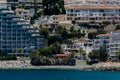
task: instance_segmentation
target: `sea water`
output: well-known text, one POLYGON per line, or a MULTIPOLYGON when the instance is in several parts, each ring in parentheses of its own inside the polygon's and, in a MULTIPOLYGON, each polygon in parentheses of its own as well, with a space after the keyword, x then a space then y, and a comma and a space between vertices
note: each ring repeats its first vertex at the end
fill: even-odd
POLYGON ((0 80, 120 80, 120 72, 116 72, 104 71, 88 71, 76 70, 60 69, 42 69, 36 70, 38 69, 34 70, 31 69, 27 70, 11 70, 7 69, 9 70, 0 70, 0 80))

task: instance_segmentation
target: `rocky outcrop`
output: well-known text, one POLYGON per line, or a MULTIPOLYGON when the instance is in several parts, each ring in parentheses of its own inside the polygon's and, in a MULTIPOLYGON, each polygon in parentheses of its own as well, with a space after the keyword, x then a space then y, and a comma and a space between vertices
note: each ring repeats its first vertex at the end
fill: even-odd
POLYGON ((120 71, 120 63, 116 62, 107 62, 103 63, 100 63, 94 64, 87 68, 85 69, 96 70, 109 71, 120 71))

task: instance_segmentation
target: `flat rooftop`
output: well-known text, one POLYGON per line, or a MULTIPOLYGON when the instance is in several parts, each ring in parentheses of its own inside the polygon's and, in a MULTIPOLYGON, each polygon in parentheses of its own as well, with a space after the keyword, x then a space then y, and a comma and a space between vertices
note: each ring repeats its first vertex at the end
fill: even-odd
POLYGON ((108 34, 100 34, 96 36, 110 36, 110 34, 106 33, 108 34))
POLYGON ((65 8, 68 9, 120 9, 120 6, 110 5, 112 6, 105 5, 107 6, 103 5, 66 5, 65 8))
POLYGON ((0 0, 0 4, 3 3, 7 3, 7 0, 0 0))

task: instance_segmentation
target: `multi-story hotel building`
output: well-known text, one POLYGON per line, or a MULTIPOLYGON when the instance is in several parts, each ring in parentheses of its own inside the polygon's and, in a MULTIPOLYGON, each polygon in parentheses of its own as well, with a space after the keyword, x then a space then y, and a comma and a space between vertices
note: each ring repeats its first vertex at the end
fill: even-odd
POLYGON ((1 2, 3 1, 0 1, 0 50, 3 50, 9 52, 17 52, 15 51, 19 48, 22 48, 24 51, 29 52, 34 49, 43 48, 44 46, 44 36, 40 35, 38 30, 36 29, 32 26, 26 21, 23 19, 22 19, 18 16, 16 16, 16 13, 14 11, 10 10, 9 6, 5 1, 1 2))
POLYGON ((114 59, 114 57, 115 59, 120 50, 120 30, 116 30, 118 31, 111 32, 110 34, 103 34, 97 35, 96 39, 94 41, 94 47, 92 47, 96 50, 99 50, 101 46, 105 45, 105 46, 108 51, 109 56, 114 59))
POLYGON ((42 0, 7 0, 8 3, 15 3, 17 5, 15 6, 20 6, 24 5, 24 6, 33 8, 35 4, 36 5, 37 5, 38 8, 41 8, 42 6, 42 0))
POLYGON ((109 52, 112 57, 114 57, 119 53, 120 49, 120 30, 116 30, 118 31, 111 32, 110 39, 110 47, 109 52))
POLYGON ((101 35, 97 35, 96 38, 95 40, 94 38, 94 47, 93 48, 97 50, 99 50, 101 46, 102 47, 105 46, 107 50, 108 49, 109 51, 110 38, 110 34, 99 34, 101 35))
POLYGON ((34 7, 34 5, 38 5, 36 6, 40 8, 41 6, 42 8, 42 0, 18 0, 18 3, 21 5, 25 4, 23 5, 30 7, 34 7))
POLYGON ((65 5, 67 20, 76 20, 78 22, 98 22, 109 21, 113 21, 113 20, 117 22, 119 22, 120 20, 120 0, 77 0, 77 2, 70 0, 72 1, 68 0, 65 0, 65 5))

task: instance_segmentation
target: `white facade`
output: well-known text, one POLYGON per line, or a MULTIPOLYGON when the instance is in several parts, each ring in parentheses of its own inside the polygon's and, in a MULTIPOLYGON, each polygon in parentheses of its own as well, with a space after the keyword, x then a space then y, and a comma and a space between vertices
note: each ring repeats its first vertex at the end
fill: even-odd
POLYGON ((18 0, 18 4, 21 5, 25 4, 23 5, 30 7, 34 7, 34 5, 35 1, 36 1, 36 4, 39 8, 43 6, 42 5, 41 2, 42 4, 42 0, 22 0, 18 0))
POLYGON ((94 40, 94 49, 99 50, 101 46, 105 45, 105 46, 108 51, 109 56, 113 58, 116 57, 120 49, 120 30, 112 32, 109 34, 101 34, 96 37, 98 38, 94 40))
POLYGON ((109 50, 110 55, 114 57, 115 56, 117 55, 120 50, 120 31, 118 30, 119 31, 111 32, 110 39, 110 50, 109 48, 110 52, 109 50))
POLYGON ((76 20, 78 22, 88 22, 93 21, 97 22, 108 21, 113 21, 113 20, 117 22, 119 22, 120 20, 120 0, 99 0, 101 1, 97 0, 82 0, 85 2, 83 3, 75 3, 75 2, 72 4, 65 4, 65 5, 67 20, 76 20))
POLYGON ((61 46, 63 53, 64 53, 68 54, 74 52, 72 51, 76 51, 76 53, 80 53, 80 49, 83 49, 81 50, 85 51, 86 54, 90 54, 88 53, 90 52, 94 49, 94 45, 92 44, 94 44, 93 40, 86 40, 84 41, 75 41, 74 44, 65 44, 61 45, 61 46))
POLYGON ((99 47, 105 46, 106 46, 106 47, 109 51, 110 38, 110 34, 99 34, 101 35, 97 35, 96 38, 95 40, 94 38, 94 49, 99 50, 101 48, 99 47))
POLYGON ((80 48, 81 48, 85 51, 87 55, 94 49, 94 45, 92 44, 94 44, 93 40, 88 40, 84 41, 77 41, 73 43, 76 44, 80 46, 80 48))
POLYGON ((80 47, 78 44, 65 44, 61 45, 61 46, 63 53, 68 54, 70 54, 74 52, 79 53, 80 47))
POLYGON ((77 4, 82 5, 86 4, 86 5, 90 4, 88 5, 100 5, 98 4, 103 5, 120 5, 120 0, 64 0, 66 6, 67 5, 73 5, 77 4))

